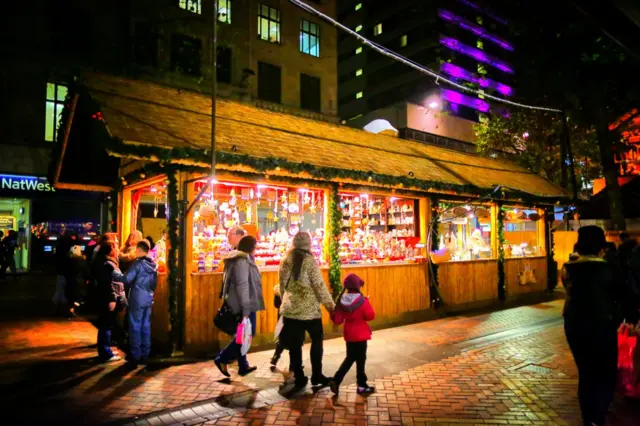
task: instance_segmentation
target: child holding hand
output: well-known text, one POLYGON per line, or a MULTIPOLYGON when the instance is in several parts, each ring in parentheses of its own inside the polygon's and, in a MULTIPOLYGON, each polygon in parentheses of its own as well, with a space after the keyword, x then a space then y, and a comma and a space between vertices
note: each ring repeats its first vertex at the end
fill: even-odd
POLYGON ((355 274, 349 274, 343 281, 344 289, 339 299, 331 319, 336 325, 344 324, 343 333, 346 344, 346 358, 330 382, 330 389, 338 396, 340 385, 353 364, 356 363, 357 373, 357 393, 363 395, 374 393, 376 388, 368 385, 365 370, 367 343, 371 339, 372 333, 367 322, 375 320, 375 313, 368 299, 361 294, 361 289, 364 285, 364 281, 355 274))

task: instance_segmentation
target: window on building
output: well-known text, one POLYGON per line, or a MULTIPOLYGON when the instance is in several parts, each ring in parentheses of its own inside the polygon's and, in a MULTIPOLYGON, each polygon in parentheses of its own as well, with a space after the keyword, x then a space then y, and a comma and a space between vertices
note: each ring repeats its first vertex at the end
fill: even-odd
POLYGON ((355 10, 356 11, 357 11, 361 9, 362 7, 362 3, 358 3, 357 5, 356 3, 355 10))
POLYGON ((55 83, 47 83, 46 90, 46 106, 45 129, 45 141, 52 142, 56 141, 58 131, 60 127, 63 107, 68 91, 67 86, 55 83))
POLYGON ((374 28, 374 35, 380 35, 382 32, 382 23, 378 23, 374 28))
POLYGON ((301 20, 300 25, 300 50, 301 52, 312 56, 319 57, 320 49, 320 30, 319 25, 309 21, 301 20))
POLYGON ((218 13, 217 17, 219 22, 230 24, 231 22, 231 0, 218 0, 218 13))
POLYGON ((275 103, 281 103, 281 68, 277 66, 262 62, 258 62, 258 97, 263 100, 275 103))
POLYGON ((196 14, 201 14, 201 0, 179 0, 178 4, 180 8, 196 14))
POLYGON ((320 78, 301 73, 300 76, 300 108, 321 113, 321 82, 320 78))
POLYGON ((134 56, 135 62, 141 65, 151 66, 153 67, 157 66, 158 40, 158 35, 156 30, 149 22, 138 22, 135 24, 134 45, 134 56))
POLYGON ((484 48, 484 44, 482 40, 477 40, 476 45, 477 48, 481 50, 485 49, 484 48))
POLYGON ((481 16, 477 16, 476 19, 477 24, 482 25, 483 25, 483 17, 481 16))
POLYGON ((400 46, 403 47, 407 46, 408 40, 408 39, 407 35, 402 35, 400 39, 400 46))
POLYGON ((217 47, 217 71, 216 78, 217 76, 217 81, 222 83, 231 84, 232 80, 232 51, 230 47, 217 47))
POLYGON ((361 31, 363 27, 362 25, 358 25, 355 29, 356 32, 360 32, 361 31))
POLYGON ((486 75, 487 73, 485 66, 482 64, 478 64, 477 66, 477 70, 478 74, 482 75, 486 75))
POLYGON ((355 51, 356 56, 357 55, 363 52, 361 51, 363 50, 362 47, 358 47, 355 51))
POLYGON ((363 92, 360 92, 356 93, 356 99, 361 99, 363 96, 363 92))
POLYGON ((171 68, 175 71, 190 75, 198 76, 201 75, 201 55, 202 43, 200 39, 179 34, 173 34, 171 42, 171 68))
POLYGON ((260 39, 273 43, 280 43, 280 11, 263 4, 259 4, 258 21, 258 35, 260 39))
POLYGON ((357 69, 355 73, 356 77, 361 76, 363 74, 363 70, 361 69, 357 69))

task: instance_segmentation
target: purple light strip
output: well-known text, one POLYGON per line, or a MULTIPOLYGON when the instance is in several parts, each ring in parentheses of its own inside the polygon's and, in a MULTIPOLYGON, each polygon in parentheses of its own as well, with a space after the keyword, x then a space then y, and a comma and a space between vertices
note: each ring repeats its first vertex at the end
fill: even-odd
POLYGON ((459 42, 459 41, 449 37, 441 36, 440 39, 440 43, 448 47, 453 50, 471 57, 479 61, 490 65, 506 73, 514 74, 514 72, 512 68, 504 62, 494 58, 482 51, 459 42))
POLYGON ((460 27, 473 33, 482 38, 490 41, 509 51, 515 50, 512 44, 496 36, 486 32, 484 28, 452 13, 446 10, 440 9, 439 14, 440 17, 456 24, 460 27))
POLYGON ((508 22, 502 18, 501 18, 497 16, 487 9, 485 9, 467 0, 457 0, 461 3, 466 5, 479 12, 483 12, 484 13, 488 16, 500 23, 504 25, 508 25, 508 22))
POLYGON ((477 84, 481 87, 495 90, 505 96, 513 96, 513 89, 509 86, 490 79, 478 77, 473 73, 450 63, 444 63, 441 67, 441 71, 453 77, 477 84))
POLYGON ((471 108, 478 110, 482 112, 489 112, 490 108, 489 104, 482 100, 475 98, 470 97, 448 89, 441 89, 441 98, 445 100, 454 104, 464 105, 471 108))

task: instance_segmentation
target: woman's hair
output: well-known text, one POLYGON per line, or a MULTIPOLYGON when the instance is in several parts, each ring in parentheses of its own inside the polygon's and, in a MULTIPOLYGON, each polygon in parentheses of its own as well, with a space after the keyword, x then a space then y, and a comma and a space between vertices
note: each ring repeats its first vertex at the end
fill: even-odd
POLYGON ((581 255, 598 255, 605 246, 606 244, 605 232, 599 227, 591 225, 582 227, 578 231, 578 240, 576 244, 577 252, 581 255))
POLYGON ((243 252, 246 253, 250 254, 254 252, 257 242, 256 238, 252 236, 248 235, 242 237, 239 242, 238 245, 238 250, 243 252))
POLYGON ((98 255, 107 257, 116 258, 117 258, 117 252, 118 248, 117 244, 113 241, 107 241, 100 245, 100 247, 98 253, 98 255))
POLYGON ((140 231, 136 230, 137 231, 132 231, 129 235, 126 241, 124 248, 135 246, 139 241, 143 239, 143 235, 140 231))

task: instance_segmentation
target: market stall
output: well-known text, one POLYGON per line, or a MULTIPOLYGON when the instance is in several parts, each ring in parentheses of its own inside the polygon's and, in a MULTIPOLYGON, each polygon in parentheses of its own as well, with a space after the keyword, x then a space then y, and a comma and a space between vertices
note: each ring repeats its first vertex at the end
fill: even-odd
MULTIPOLYGON (((298 230, 312 234, 314 255, 334 296, 341 292, 341 280, 347 273, 358 273, 365 281, 364 291, 376 306, 375 328, 419 319, 441 303, 452 309, 490 303, 545 289, 548 230, 545 211, 566 198, 565 192, 539 176, 510 163, 281 113, 227 100, 216 101, 216 179, 210 181, 210 98, 197 93, 182 92, 150 83, 97 74, 87 76, 82 87, 73 89, 78 101, 75 120, 89 120, 90 126, 79 127, 79 131, 92 129, 91 137, 111 156, 121 159, 120 171, 118 230, 123 238, 136 228, 136 202, 158 198, 151 193, 160 190, 169 228, 166 261, 166 299, 159 289, 154 312, 166 309, 166 317, 154 320, 153 328, 170 335, 175 345, 189 352, 212 352, 229 339, 213 328, 212 319, 218 309, 224 259, 231 249, 226 239, 228 228, 239 225, 259 240, 256 262, 261 270, 266 311, 259 313, 254 349, 271 343, 278 312, 272 307, 273 288, 278 281, 278 266, 298 230)), ((325 332, 333 332, 325 315, 325 332)), ((63 128, 72 115, 63 113, 63 128)), ((71 140, 86 140, 71 131, 71 140)))

